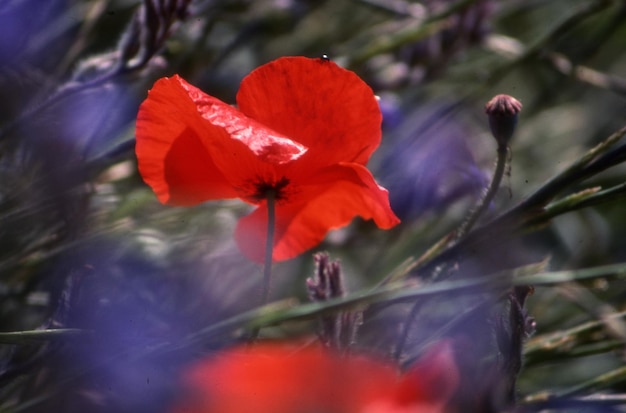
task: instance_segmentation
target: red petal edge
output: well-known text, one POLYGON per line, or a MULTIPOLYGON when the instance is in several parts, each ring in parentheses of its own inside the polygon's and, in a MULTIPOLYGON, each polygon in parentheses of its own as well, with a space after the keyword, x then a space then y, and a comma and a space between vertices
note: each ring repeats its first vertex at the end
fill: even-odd
POLYGON ((453 346, 451 340, 443 340, 432 345, 406 373, 400 386, 397 396, 398 402, 403 405, 420 404, 427 404, 443 406, 448 403, 457 389, 460 381, 460 375, 455 359, 453 346))
MULTIPOLYGON (((187 93, 181 86, 182 79, 175 77, 159 79, 150 91, 146 100, 141 104, 137 118, 136 129, 136 153, 139 171, 143 179, 154 191, 161 202, 174 205, 192 205, 210 199, 232 198, 237 195, 228 181, 215 164, 210 153, 204 145, 200 131, 206 130, 204 124, 197 114, 196 105, 191 101, 187 93)), ((222 129, 212 129, 209 133, 223 134, 222 129)))
POLYGON ((365 165, 373 152, 380 145, 382 116, 376 98, 370 87, 354 73, 338 66, 332 61, 302 57, 282 57, 258 68, 243 79, 237 98, 240 110, 248 116, 306 146, 310 149, 305 158, 312 168, 344 162, 353 162, 365 165))
MULTIPOLYGON (((366 168, 358 164, 337 164, 319 171, 309 181, 294 183, 298 192, 284 204, 278 202, 276 206, 276 224, 273 260, 280 261, 292 258, 317 245, 322 241, 329 230, 340 228, 348 224, 354 217, 359 216, 364 219, 373 219, 379 228, 388 229, 396 225, 400 222, 391 209, 389 203, 387 190, 379 186, 366 168)), ((267 207, 263 203, 259 208, 240 220, 235 231, 235 238, 240 249, 251 260, 262 263, 264 259, 265 240, 267 235, 267 207)))

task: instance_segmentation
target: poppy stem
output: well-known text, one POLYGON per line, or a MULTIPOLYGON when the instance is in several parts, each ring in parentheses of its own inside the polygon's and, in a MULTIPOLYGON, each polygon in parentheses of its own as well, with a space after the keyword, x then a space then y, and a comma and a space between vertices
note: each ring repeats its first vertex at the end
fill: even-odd
POLYGON ((272 263, 275 229, 275 190, 271 190, 267 192, 266 204, 267 202, 268 220, 267 235, 265 249, 263 282, 262 305, 268 302, 269 298, 271 283, 272 263))
MULTIPOLYGON (((275 203, 276 193, 273 189, 266 192, 266 199, 268 215, 268 222, 264 261, 262 296, 260 305, 262 306, 268 303, 271 286, 272 263, 275 226, 275 203)), ((248 340, 249 344, 253 344, 256 340, 261 329, 257 327, 252 330, 248 340)))

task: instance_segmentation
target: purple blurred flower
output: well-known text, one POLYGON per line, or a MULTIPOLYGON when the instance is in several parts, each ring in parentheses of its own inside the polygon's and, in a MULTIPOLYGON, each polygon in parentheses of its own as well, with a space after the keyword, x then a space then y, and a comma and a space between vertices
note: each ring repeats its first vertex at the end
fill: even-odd
MULTIPOLYGON (((404 120, 387 141, 388 147, 379 169, 378 176, 382 184, 389 190, 392 209, 403 220, 412 220, 431 210, 444 208, 463 197, 470 195, 478 195, 486 183, 486 177, 476 164, 473 157, 466 144, 467 129, 458 121, 453 118, 454 106, 446 105, 430 106, 430 108, 422 106, 404 115, 404 120)), ((396 123, 397 113, 392 116, 396 123)))
POLYGON ((0 123, 11 121, 28 106, 40 101, 49 92, 57 65, 71 46, 75 34, 68 29, 58 33, 60 21, 69 8, 68 0, 51 0, 47 1, 31 0, 2 0, 0 4, 0 89, 3 98, 0 102, 0 123))

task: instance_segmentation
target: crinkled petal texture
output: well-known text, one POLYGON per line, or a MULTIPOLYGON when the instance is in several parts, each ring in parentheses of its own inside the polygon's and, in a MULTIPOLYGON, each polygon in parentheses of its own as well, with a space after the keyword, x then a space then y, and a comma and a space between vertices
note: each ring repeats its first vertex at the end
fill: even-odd
POLYGON ((238 106, 244 114, 306 146, 309 150, 300 163, 311 169, 341 162, 353 162, 365 165, 373 152, 380 145, 382 115, 376 98, 370 87, 354 73, 340 67, 333 62, 323 59, 313 59, 302 57, 284 57, 257 68, 242 81, 237 97, 238 106))
POLYGON ((208 200, 240 197, 248 200, 255 191, 257 182, 275 183, 281 166, 297 159, 306 152, 307 148, 262 125, 221 101, 205 94, 178 76, 158 80, 139 109, 136 127, 136 152, 140 174, 153 189, 161 202, 174 205, 191 205, 208 200))
MULTIPOLYGON (((378 185, 369 171, 359 164, 341 163, 318 170, 315 174, 293 184, 294 193, 287 192, 287 202, 277 201, 276 206, 276 219, 273 257, 275 261, 289 259, 317 245, 322 241, 329 230, 345 226, 356 216, 373 220, 380 228, 387 229, 396 225, 399 221, 390 208, 387 191, 378 185)), ((251 259, 259 262, 263 261, 267 228, 267 206, 263 203, 259 208, 240 220, 236 229, 235 238, 241 250, 251 259)))
POLYGON ((194 365, 184 375, 183 391, 172 413, 301 413, 305 412, 336 413, 444 413, 449 394, 448 385, 453 384, 456 370, 450 372, 447 368, 447 355, 426 362, 430 366, 423 376, 415 375, 401 376, 394 366, 370 357, 355 355, 343 356, 320 346, 298 347, 294 344, 280 343, 265 343, 249 347, 232 349, 194 365), (439 380, 440 375, 452 374, 453 378, 439 380), (443 370, 437 371, 438 363, 444 361, 443 370), (431 392, 427 395, 421 391, 427 387, 431 392), (446 386, 442 390, 436 386, 442 383, 446 386), (427 383, 434 378, 435 382, 427 383))

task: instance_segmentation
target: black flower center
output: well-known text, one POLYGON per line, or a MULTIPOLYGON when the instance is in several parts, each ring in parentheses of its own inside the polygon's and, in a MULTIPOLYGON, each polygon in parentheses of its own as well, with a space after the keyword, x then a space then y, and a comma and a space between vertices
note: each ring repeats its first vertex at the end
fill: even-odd
POLYGON ((286 177, 282 177, 274 182, 261 181, 255 184, 256 188, 255 192, 252 196, 253 199, 258 202, 271 196, 277 201, 283 200, 286 196, 286 188, 290 181, 286 177))

